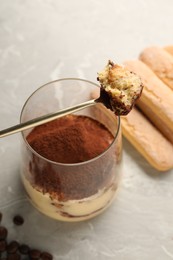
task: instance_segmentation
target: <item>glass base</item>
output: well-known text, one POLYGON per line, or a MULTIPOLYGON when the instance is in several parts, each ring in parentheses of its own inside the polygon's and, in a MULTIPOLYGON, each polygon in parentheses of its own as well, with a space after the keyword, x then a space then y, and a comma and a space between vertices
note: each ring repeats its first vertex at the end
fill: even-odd
POLYGON ((23 183, 32 205, 42 213, 56 220, 72 222, 82 221, 93 218, 101 213, 111 204, 114 199, 115 195, 117 191, 117 186, 113 182, 111 186, 100 191, 96 194, 84 199, 80 200, 71 200, 63 202, 56 199, 51 199, 49 194, 47 193, 44 194, 33 187, 23 174, 22 179, 23 183))

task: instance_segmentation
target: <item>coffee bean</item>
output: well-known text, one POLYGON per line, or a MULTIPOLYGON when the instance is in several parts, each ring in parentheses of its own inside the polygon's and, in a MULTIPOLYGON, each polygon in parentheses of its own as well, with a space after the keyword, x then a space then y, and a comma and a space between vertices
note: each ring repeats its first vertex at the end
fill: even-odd
MULTIPOLYGON (((6 239, 8 234, 8 230, 5 227, 1 226, 0 227, 0 260, 40 260, 38 259, 47 260, 51 260, 54 258, 53 257, 50 253, 46 252, 41 253, 40 251, 36 249, 32 249, 30 250, 29 246, 25 244, 21 244, 21 245, 16 241, 14 240, 12 241, 7 245, 6 239)), ((18 215, 15 215, 13 219, 14 224, 18 225, 22 225, 24 222, 24 220, 22 216, 18 215)), ((2 221, 2 217, 3 217, 2 213, 0 211, 0 222, 2 221)))
POLYGON ((7 244, 5 240, 0 240, 0 252, 4 252, 6 250, 6 246, 7 244))
POLYGON ((0 226, 0 240, 2 240, 6 239, 8 232, 6 228, 2 226, 0 226))
POLYGON ((39 259, 41 254, 41 252, 40 251, 36 249, 32 249, 31 251, 30 249, 29 255, 31 259, 39 259))
POLYGON ((17 241, 11 241, 7 246, 7 250, 6 248, 7 252, 7 253, 12 254, 16 252, 18 250, 19 244, 17 241))
POLYGON ((50 253, 46 252, 43 252, 40 257, 42 260, 52 260, 53 258, 53 257, 50 253))
POLYGON ((20 260, 21 258, 21 256, 17 253, 13 253, 15 254, 10 254, 7 256, 7 260, 20 260))
POLYGON ((14 224, 18 225, 22 225, 24 222, 24 220, 22 216, 18 215, 16 215, 13 219, 14 224))
POLYGON ((19 252, 24 255, 27 255, 29 253, 30 249, 28 245, 24 244, 23 244, 19 246, 19 252))

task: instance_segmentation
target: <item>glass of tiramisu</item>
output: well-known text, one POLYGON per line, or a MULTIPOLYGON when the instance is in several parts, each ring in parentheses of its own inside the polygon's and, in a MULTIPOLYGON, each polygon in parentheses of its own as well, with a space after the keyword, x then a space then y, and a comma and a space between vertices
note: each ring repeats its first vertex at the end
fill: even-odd
MULTIPOLYGON (((121 174, 121 152, 122 146, 121 139, 120 118, 101 104, 97 104, 91 107, 86 108, 77 113, 68 115, 28 130, 22 132, 22 149, 21 174, 23 183, 29 198, 34 206, 41 212, 48 216, 58 220, 67 221, 77 221, 86 220, 99 214, 107 208, 112 202, 117 190, 121 174)), ((21 115, 21 123, 84 102, 92 98, 99 89, 98 85, 86 80, 70 78, 66 78, 51 82, 41 87, 37 90, 29 97, 24 106, 21 115)))

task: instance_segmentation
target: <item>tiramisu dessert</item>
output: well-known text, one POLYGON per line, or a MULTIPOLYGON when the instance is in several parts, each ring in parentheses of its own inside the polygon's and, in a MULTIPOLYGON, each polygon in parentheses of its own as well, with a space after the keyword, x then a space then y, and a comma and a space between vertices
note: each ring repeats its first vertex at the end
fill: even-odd
POLYGON ((85 220, 98 214, 109 205, 113 198, 116 190, 119 179, 118 167, 120 167, 121 146, 114 143, 114 137, 110 131, 101 123, 87 116, 75 115, 69 115, 48 123, 34 128, 27 137, 27 142, 39 155, 31 152, 27 159, 28 163, 24 162, 24 168, 25 175, 22 176, 25 187, 33 203, 40 211, 49 216, 56 219, 70 221, 85 220), (42 157, 47 159, 43 161, 42 157))
MULTIPOLYGON (((34 128, 26 137, 26 143, 28 144, 23 152, 25 154, 23 162, 22 176, 24 185, 31 200, 36 207, 43 213, 55 219, 66 221, 78 221, 88 219, 97 215, 109 206, 114 197, 118 185, 121 154, 121 137, 117 123, 116 131, 112 131, 111 127, 118 119, 114 114, 112 122, 107 115, 107 119, 113 123, 109 123, 110 128, 105 126, 104 124, 88 116, 71 114, 34 128)), ((109 62, 104 71, 98 74, 98 79, 101 85, 101 92, 100 98, 107 107, 114 111, 116 115, 126 115, 132 108, 135 100, 140 96, 142 89, 142 85, 139 77, 120 66, 109 62)))

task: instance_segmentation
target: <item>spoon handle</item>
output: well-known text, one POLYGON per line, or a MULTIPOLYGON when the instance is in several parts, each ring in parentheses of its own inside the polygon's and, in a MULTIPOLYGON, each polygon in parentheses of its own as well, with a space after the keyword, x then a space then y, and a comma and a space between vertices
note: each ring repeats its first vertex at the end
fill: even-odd
POLYGON ((94 105, 99 101, 97 100, 90 100, 88 101, 87 101, 77 105, 63 109, 57 112, 48 114, 31 120, 24 122, 3 130, 1 131, 0 132, 0 138, 3 137, 19 132, 36 126, 49 122, 56 119, 67 115, 78 111, 88 107, 94 105))

